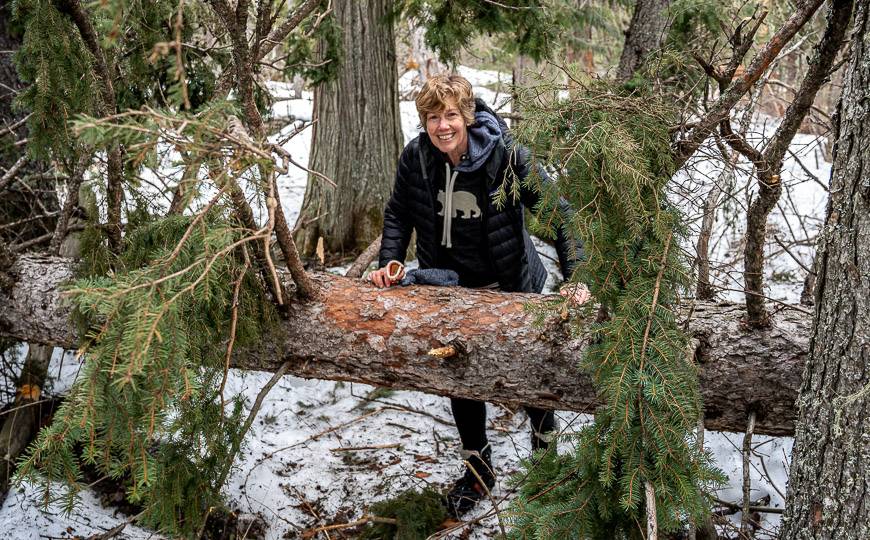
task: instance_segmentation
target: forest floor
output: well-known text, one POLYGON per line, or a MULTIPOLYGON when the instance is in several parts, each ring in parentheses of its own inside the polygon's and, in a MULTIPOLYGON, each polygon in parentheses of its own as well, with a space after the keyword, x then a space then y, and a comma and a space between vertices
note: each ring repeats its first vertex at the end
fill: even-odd
MULTIPOLYGON (((388 498, 408 488, 431 486, 444 490, 461 472, 458 437, 446 398, 414 392, 381 390, 360 384, 307 380, 286 376, 278 383, 265 400, 225 490, 230 507, 243 514, 258 515, 267 524, 266 539, 297 538, 316 527, 357 520, 373 502, 388 498)), ((819 138, 799 134, 792 148, 803 164, 787 160, 782 178, 788 192, 771 220, 767 270, 768 296, 779 302, 797 303, 805 273, 792 256, 811 266, 813 242, 798 242, 786 251, 773 239, 804 240, 813 238, 820 226, 827 195, 820 184, 810 180, 807 171, 826 184, 830 173, 819 138)), ((83 490, 79 506, 68 516, 55 506, 41 507, 41 494, 28 485, 13 489, 0 510, 0 539, 84 538, 103 533, 129 518, 90 489, 83 490)), ((469 525, 445 537, 483 539, 497 536, 513 495, 506 478, 518 469, 518 461, 530 453, 529 429, 524 413, 489 404, 488 433, 499 478, 492 500, 484 502, 469 517, 469 525)), ((715 280, 723 289, 721 299, 741 301, 740 265, 743 218, 752 189, 745 163, 719 212, 711 244, 715 280)), ((755 436, 751 472, 753 501, 770 495, 768 506, 782 508, 792 439, 755 436)), ((707 432, 704 443, 730 481, 716 495, 722 500, 738 502, 742 499, 742 434, 707 432)), ((700 222, 700 204, 722 167, 718 161, 699 159, 694 162, 691 173, 677 176, 671 195, 695 223, 700 222)), ((508 96, 509 74, 463 69, 479 96, 498 107, 508 96)), ((311 118, 311 96, 287 100, 289 87, 276 83, 268 85, 277 101, 272 110, 276 121, 284 117, 311 118)), ((281 197, 290 223, 295 223, 305 190, 306 174, 298 169, 280 180, 281 197)), ((52 361, 50 395, 61 395, 74 380, 79 367, 71 353, 56 350, 52 361)), ((229 380, 231 390, 243 393, 249 405, 272 374, 233 371, 229 380)), ((294 159, 305 165, 309 157, 310 129, 285 144, 294 159)), ((406 141, 417 135, 418 121, 412 100, 401 103, 402 123, 406 141)), ((550 288, 559 279, 554 250, 543 242, 536 242, 551 275, 550 288)), ((557 411, 560 425, 566 432, 576 431, 590 417, 557 411)), ((130 524, 116 538, 145 539, 163 536, 130 524)), ((759 537, 771 537, 778 523, 778 514, 764 515, 759 537)), ((759 135, 770 132, 776 121, 759 119, 752 125, 759 135)), ((318 534, 315 538, 353 538, 354 529, 318 534)), ((412 80, 407 74, 401 81, 405 94, 412 80)), ((569 451, 570 439, 561 440, 560 452, 569 451)), ((293 128, 289 126, 274 136, 276 141, 293 128)), ((16 351, 19 363, 26 350, 16 351)), ((730 517, 739 523, 739 513, 730 517)))

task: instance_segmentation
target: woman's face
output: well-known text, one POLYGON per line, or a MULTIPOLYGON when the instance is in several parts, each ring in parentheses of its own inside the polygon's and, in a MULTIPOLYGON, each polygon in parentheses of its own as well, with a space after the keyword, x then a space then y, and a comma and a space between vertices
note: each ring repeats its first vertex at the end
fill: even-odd
POLYGON ((428 113, 426 117, 426 131, 434 145, 442 152, 454 159, 454 164, 458 162, 458 157, 467 152, 468 145, 467 136, 467 126, 455 100, 445 102, 445 107, 439 112, 428 113))

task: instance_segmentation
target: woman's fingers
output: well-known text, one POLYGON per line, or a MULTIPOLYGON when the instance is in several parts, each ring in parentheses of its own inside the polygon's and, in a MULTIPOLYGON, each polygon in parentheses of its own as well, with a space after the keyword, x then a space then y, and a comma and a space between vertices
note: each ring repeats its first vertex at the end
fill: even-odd
POLYGON ((378 288, 383 288, 388 286, 387 280, 384 269, 379 269, 372 273, 373 278, 373 282, 378 288))
POLYGON ((560 290, 560 294, 568 299, 569 302, 578 306, 585 303, 591 299, 591 294, 585 284, 579 283, 581 284, 570 284, 565 286, 560 290))
POLYGON ((369 273, 369 279, 376 287, 381 288, 385 288, 391 286, 393 283, 387 275, 386 268, 382 268, 369 273))

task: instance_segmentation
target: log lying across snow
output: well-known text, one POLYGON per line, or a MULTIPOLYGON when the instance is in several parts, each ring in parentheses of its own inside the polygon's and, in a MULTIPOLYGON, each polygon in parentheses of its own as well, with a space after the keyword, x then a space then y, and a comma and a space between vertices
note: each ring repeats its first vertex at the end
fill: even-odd
MULTIPOLYGON (((321 274, 314 276, 324 291, 320 301, 294 305, 287 321, 255 348, 236 352, 233 365, 242 369, 274 371, 285 362, 290 362, 289 373, 306 378, 341 380, 505 403, 592 412, 597 403, 589 378, 576 368, 584 346, 583 340, 569 338, 567 325, 557 318, 541 328, 533 327, 523 304, 542 300, 542 295, 505 293, 454 288, 414 287, 379 290, 362 281, 321 274), (453 345, 460 353, 447 359, 428 355, 430 349, 453 345)), ((744 431, 749 411, 756 411, 756 433, 779 435, 793 434, 796 415, 795 401, 808 348, 811 317, 787 308, 776 315, 774 325, 766 331, 747 331, 741 323, 743 305, 698 303, 691 310, 689 328, 699 344, 694 356, 700 364, 700 381, 708 430, 744 431)), ((9 290, 0 292, 0 335, 74 349, 79 341, 59 292, 63 282, 71 277, 70 261, 54 257, 25 256, 8 270, 16 284, 9 290)))

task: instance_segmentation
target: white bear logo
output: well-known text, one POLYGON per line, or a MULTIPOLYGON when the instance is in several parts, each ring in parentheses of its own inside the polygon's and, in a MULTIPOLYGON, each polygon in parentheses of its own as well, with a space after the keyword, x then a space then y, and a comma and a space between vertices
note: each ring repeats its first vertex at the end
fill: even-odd
MULTIPOLYGON (((452 207, 451 218, 456 218, 458 214, 462 219, 472 219, 481 215, 481 210, 476 201, 475 197, 472 193, 464 191, 454 191, 452 199, 452 207)), ((438 190, 437 201, 441 204, 441 209, 438 213, 439 216, 444 216, 445 191, 438 190)))

